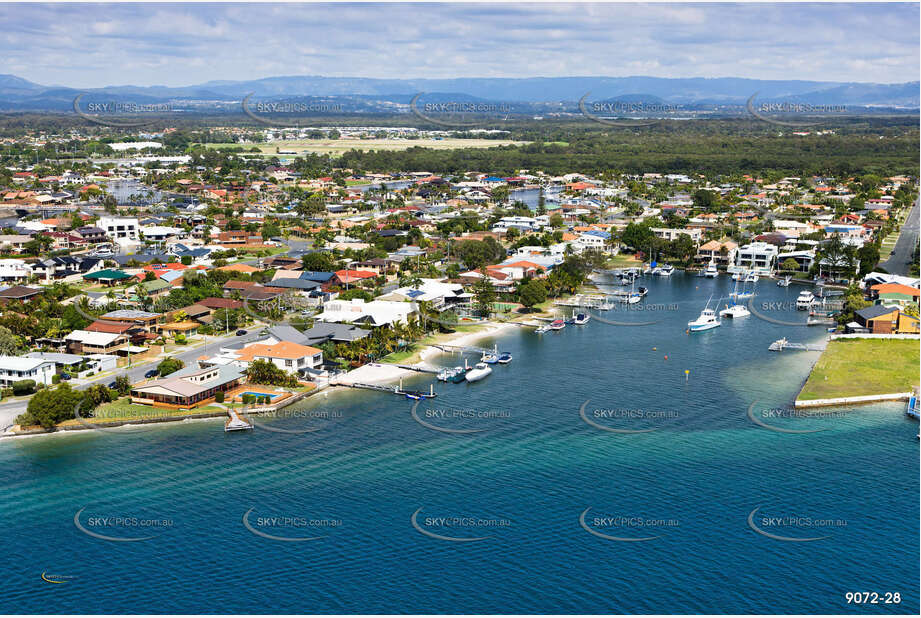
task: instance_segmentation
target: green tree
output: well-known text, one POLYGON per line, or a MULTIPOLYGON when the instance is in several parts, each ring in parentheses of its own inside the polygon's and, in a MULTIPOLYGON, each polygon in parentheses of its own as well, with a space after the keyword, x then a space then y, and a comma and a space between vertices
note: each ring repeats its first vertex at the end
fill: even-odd
POLYGON ((131 389, 131 382, 127 375, 122 374, 116 377, 115 381, 115 390, 120 394, 124 396, 129 394, 131 389))
POLYGON ((24 425, 40 425, 47 430, 53 429, 57 423, 74 418, 76 407, 80 405, 82 413, 87 412, 91 405, 89 401, 83 394, 73 390, 69 384, 64 383, 53 389, 44 389, 40 391, 30 399, 26 413, 17 417, 17 423, 24 425))
POLYGON ((0 326, 0 355, 7 356, 17 356, 21 347, 21 339, 15 335, 13 333, 10 329, 4 326, 0 326))
POLYGON ((294 387, 298 386, 298 380, 295 376, 286 372, 270 361, 258 359, 251 362, 246 372, 248 381, 252 383, 276 386, 294 387))
POLYGON ((542 282, 536 280, 532 280, 522 285, 519 289, 519 300, 521 304, 530 310, 534 306, 547 301, 547 290, 545 286, 542 282))
POLYGON ((181 369, 185 366, 182 360, 171 357, 168 357, 159 363, 157 367, 158 372, 161 377, 167 376, 181 369))
POLYGON ((485 274, 480 278, 472 286, 475 304, 474 310, 480 315, 488 317, 492 310, 497 298, 497 294, 492 283, 485 274))

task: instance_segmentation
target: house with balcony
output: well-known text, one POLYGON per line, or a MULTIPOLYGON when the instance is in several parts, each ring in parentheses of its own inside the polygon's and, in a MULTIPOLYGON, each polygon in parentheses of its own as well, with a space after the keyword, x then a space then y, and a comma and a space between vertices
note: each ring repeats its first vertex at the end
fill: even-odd
POLYGON ((778 248, 773 244, 762 242, 753 242, 739 248, 736 254, 734 262, 727 268, 728 272, 738 272, 751 271, 765 275, 770 275, 776 267, 778 252, 778 248))
POLYGON ((218 392, 229 392, 244 382, 245 374, 241 368, 233 364, 207 367, 187 367, 165 377, 143 382, 133 386, 131 392, 132 403, 144 404, 167 408, 192 408, 211 403, 218 392))
POLYGON ((700 246, 695 257, 695 261, 707 264, 711 262, 719 266, 728 266, 734 262, 738 247, 736 243, 728 240, 724 241, 712 240, 700 246))
POLYGON ((90 354, 114 354, 129 346, 129 339, 126 334, 112 333, 83 330, 75 330, 64 338, 69 352, 73 354, 85 355, 90 354))
POLYGON ((11 387, 14 382, 25 380, 33 380, 38 384, 50 385, 55 372, 55 362, 39 358, 5 356, 0 356, 0 386, 6 388, 11 387))

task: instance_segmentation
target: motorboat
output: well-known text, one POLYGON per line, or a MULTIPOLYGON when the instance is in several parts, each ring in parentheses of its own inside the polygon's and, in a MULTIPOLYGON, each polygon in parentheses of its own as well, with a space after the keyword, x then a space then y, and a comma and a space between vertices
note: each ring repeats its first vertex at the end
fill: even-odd
POLYGON ((590 319, 590 315, 583 313, 577 313, 573 319, 573 323, 576 325, 582 325, 588 323, 590 319))
POLYGON ((549 330, 561 330, 565 328, 565 324, 564 320, 560 319, 554 319, 549 325, 549 330))
POLYGON ((698 332, 707 330, 721 326, 721 323, 714 310, 709 308, 709 299, 707 305, 702 311, 697 319, 692 321, 688 322, 688 332, 698 332))
POLYGON ((455 368, 446 368, 439 372, 436 377, 439 381, 446 382, 450 381, 459 373, 463 372, 463 367, 457 367, 455 368))
POLYGON ((704 273, 707 278, 714 278, 718 276, 718 270, 714 262, 710 262, 707 267, 704 273))
POLYGON ((537 334, 541 334, 551 331, 550 326, 545 324, 540 326, 536 328, 534 332, 537 334))
POLYGON ((803 290, 799 295, 796 300, 796 310, 806 310, 810 309, 815 301, 815 297, 813 293, 808 290, 803 290))
POLYGON ((505 352, 498 355, 497 360, 498 364, 506 364, 510 363, 513 359, 512 353, 505 352))
POLYGON ((758 281, 759 277, 757 273, 753 271, 749 271, 746 275, 744 281, 746 283, 753 283, 758 281))
POLYGON ((471 369, 466 372, 465 376, 466 382, 473 382, 481 380, 485 378, 492 373, 492 368, 483 362, 478 363, 471 369))
POLYGON ((489 353, 484 353, 481 358, 481 362, 488 364, 496 364, 498 361, 498 355, 489 353))
POLYGON ((735 281, 744 281, 746 276, 746 272, 742 271, 736 271, 732 276, 732 280, 735 281))
POLYGON ((469 370, 468 368, 459 366, 454 368, 454 375, 449 379, 453 383, 460 383, 466 381, 466 374, 469 370))
POLYGON ((740 318, 750 316, 750 311, 743 305, 735 303, 731 305, 727 304, 725 308, 719 312, 720 317, 733 318, 740 318))
POLYGON ((620 297, 620 301, 627 304, 634 304, 640 302, 643 296, 638 292, 631 292, 620 297))
POLYGON ((656 270, 652 273, 658 276, 663 276, 667 277, 672 275, 674 271, 674 267, 668 264, 659 267, 655 269, 656 270))
POLYGON ((637 291, 640 295, 645 297, 648 293, 648 289, 642 286, 637 289, 637 291))
POLYGON ((792 279, 792 276, 788 276, 781 279, 776 283, 780 287, 787 287, 789 286, 792 279))

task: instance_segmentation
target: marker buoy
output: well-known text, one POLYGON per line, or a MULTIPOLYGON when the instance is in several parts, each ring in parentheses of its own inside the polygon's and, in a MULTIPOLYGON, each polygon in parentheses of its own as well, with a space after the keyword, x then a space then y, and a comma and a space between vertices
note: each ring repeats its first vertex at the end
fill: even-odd
POLYGON ((652 349, 653 351, 657 351, 657 347, 653 347, 652 349))
POLYGON ((664 360, 668 360, 668 355, 665 355, 664 358, 664 360))
POLYGON ((689 377, 689 373, 690 373, 688 369, 686 369, 685 372, 686 378, 686 382, 688 381, 689 377))

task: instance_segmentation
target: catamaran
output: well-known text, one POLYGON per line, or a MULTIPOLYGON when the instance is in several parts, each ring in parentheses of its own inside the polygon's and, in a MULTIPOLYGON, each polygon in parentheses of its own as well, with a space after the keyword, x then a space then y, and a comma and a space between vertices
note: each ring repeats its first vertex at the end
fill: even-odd
POLYGON ((710 299, 708 299, 707 305, 696 320, 688 322, 688 332, 698 332, 707 330, 721 326, 721 323, 714 310, 709 308, 710 299))
POLYGON ((719 312, 720 317, 733 318, 742 318, 750 315, 750 311, 742 304, 735 303, 731 304, 727 304, 723 310, 719 312))

